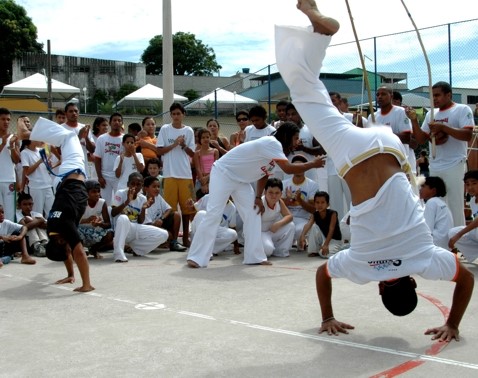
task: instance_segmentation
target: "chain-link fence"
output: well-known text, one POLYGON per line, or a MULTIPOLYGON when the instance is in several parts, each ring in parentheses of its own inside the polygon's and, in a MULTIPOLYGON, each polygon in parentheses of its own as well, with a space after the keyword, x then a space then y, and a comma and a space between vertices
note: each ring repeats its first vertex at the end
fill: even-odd
MULTIPOLYGON (((478 77, 474 71, 477 62, 478 36, 478 19, 431 27, 420 30, 421 37, 426 47, 431 66, 432 82, 448 81, 454 89, 454 101, 468 104, 474 109, 478 101, 478 77)), ((279 75, 275 63, 255 72, 241 75, 236 81, 215 91, 210 99, 199 103, 185 103, 188 113, 185 123, 193 127, 205 127, 207 119, 216 118, 220 121, 222 135, 228 136, 238 128, 234 115, 241 110, 247 110, 256 102, 264 106, 268 112, 271 120, 275 119, 275 104, 279 99, 289 99, 289 92, 279 75), (223 91, 227 91, 229 96, 225 100, 223 91), (245 100, 242 95, 252 100, 245 100)), ((373 97, 375 88, 385 84, 402 93, 411 91, 428 99, 428 75, 424 58, 415 30, 365 39, 360 41, 373 97)), ((346 96, 352 106, 367 101, 360 61, 355 42, 350 42, 330 46, 322 69, 324 82, 329 90, 338 92, 346 96)), ((44 113, 14 112, 12 126, 20 113, 29 116, 34 123, 39 116, 49 117, 44 113)), ((145 115, 131 116, 124 116, 125 127, 134 122, 140 123, 145 115)), ((97 115, 82 115, 80 121, 91 124, 97 115)), ((153 116, 159 126, 163 123, 163 114, 157 114, 153 116)))

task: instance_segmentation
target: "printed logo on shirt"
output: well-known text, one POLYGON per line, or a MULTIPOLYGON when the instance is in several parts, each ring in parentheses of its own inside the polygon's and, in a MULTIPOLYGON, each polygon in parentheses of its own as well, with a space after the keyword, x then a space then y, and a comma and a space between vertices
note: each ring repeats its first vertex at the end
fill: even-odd
POLYGON ((379 271, 387 269, 389 271, 397 271, 396 267, 400 266, 402 262, 400 259, 389 259, 391 260, 386 260, 368 261, 369 266, 375 270, 379 271))
POLYGON ((106 142, 105 145, 105 153, 114 154, 119 155, 121 145, 109 142, 106 142))
POLYGON ((274 169, 276 165, 274 161, 272 159, 268 164, 268 165, 263 166, 259 169, 263 172, 262 176, 267 176, 271 175, 271 173, 274 169))

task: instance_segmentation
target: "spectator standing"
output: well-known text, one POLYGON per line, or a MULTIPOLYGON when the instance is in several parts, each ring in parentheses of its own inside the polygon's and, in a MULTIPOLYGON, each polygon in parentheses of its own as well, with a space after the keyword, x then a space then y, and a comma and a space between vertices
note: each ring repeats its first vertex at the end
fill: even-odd
POLYGON ((240 129, 240 130, 233 133, 230 137, 230 149, 231 149, 243 143, 245 138, 245 130, 248 125, 249 127, 249 114, 247 111, 241 110, 236 115, 236 121, 240 129))
POLYGON ((143 156, 141 153, 135 152, 135 139, 134 135, 130 134, 125 134, 122 138, 122 151, 119 156, 116 157, 115 162, 113 167, 115 174, 116 178, 118 178, 117 190, 123 189, 127 189, 127 183, 129 175, 134 172, 143 172, 145 166, 144 163, 143 156))
POLYGON ((245 131, 245 135, 244 142, 246 142, 258 139, 262 137, 271 135, 276 129, 272 126, 266 123, 267 116, 267 112, 264 107, 259 105, 252 107, 249 111, 249 119, 252 124, 246 127, 245 131))
MULTIPOLYGON (((407 108, 408 115, 412 122, 414 135, 418 142, 422 144, 429 140, 431 135, 435 135, 436 143, 436 156, 430 159, 430 176, 437 176, 442 178, 446 185, 447 191, 446 201, 453 217, 455 227, 465 225, 464 208, 464 184, 463 179, 466 169, 467 150, 468 142, 472 139, 474 124, 472 109, 466 105, 455 103, 452 98, 452 88, 448 83, 440 81, 432 86, 434 106, 439 109, 435 109, 433 122, 430 121, 430 111, 426 116, 420 129, 416 113, 413 109, 407 108)), ((433 147, 430 142, 429 150, 433 152, 433 147)))
POLYGON ((113 113, 110 117, 109 123, 111 128, 110 132, 102 135, 97 139, 94 155, 95 155, 95 163, 96 171, 101 188, 101 195, 105 200, 108 206, 110 206, 112 202, 112 198, 117 189, 118 181, 114 171, 114 165, 116 158, 121 154, 123 131, 122 133, 123 118, 120 113, 113 113))
POLYGON ((191 217, 194 212, 188 205, 188 200, 195 197, 190 158, 193 158, 196 145, 194 135, 192 128, 183 124, 185 113, 184 107, 179 103, 173 103, 170 107, 170 112, 172 120, 171 124, 167 124, 162 126, 159 133, 157 143, 157 154, 163 157, 164 198, 175 211, 179 205, 181 210, 182 218, 183 241, 182 245, 188 248, 190 244, 189 237, 189 225, 191 217))

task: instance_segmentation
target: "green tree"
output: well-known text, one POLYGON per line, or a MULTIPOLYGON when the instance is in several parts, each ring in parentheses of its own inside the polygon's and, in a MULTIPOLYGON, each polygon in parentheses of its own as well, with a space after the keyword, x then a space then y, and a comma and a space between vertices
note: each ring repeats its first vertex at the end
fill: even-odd
POLYGON ((12 63, 14 59, 20 57, 23 52, 43 52, 43 44, 37 42, 37 29, 23 7, 17 4, 12 0, 0 0, 0 79, 0 88, 12 82, 12 63))
POLYGON ((136 85, 130 83, 126 83, 128 84, 123 84, 120 88, 114 95, 113 97, 116 102, 120 100, 124 97, 140 88, 138 88, 136 85))
POLYGON ((183 96, 187 97, 189 101, 192 101, 197 99, 201 96, 199 94, 196 90, 192 89, 188 89, 190 90, 185 91, 183 95, 183 96))
MULTIPOLYGON (((216 56, 213 49, 203 44, 202 40, 197 40, 194 34, 181 32, 177 32, 173 37, 173 71, 174 75, 191 76, 211 76, 223 67, 216 62, 216 56)), ((157 35, 150 40, 149 45, 142 54, 142 62, 146 64, 146 74, 162 74, 163 70, 162 63, 163 55, 162 51, 163 39, 161 35, 157 35)))

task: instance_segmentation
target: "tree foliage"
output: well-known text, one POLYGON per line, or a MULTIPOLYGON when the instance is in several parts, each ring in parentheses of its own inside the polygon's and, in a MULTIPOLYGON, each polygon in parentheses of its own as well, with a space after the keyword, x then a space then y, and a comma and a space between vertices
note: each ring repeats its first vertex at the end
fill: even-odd
MULTIPOLYGON (((204 44, 201 40, 196 39, 195 34, 181 32, 177 32, 173 37, 173 71, 174 75, 192 76, 211 76, 223 67, 216 62, 216 56, 213 49, 204 44)), ((162 65, 163 55, 162 49, 163 45, 163 39, 161 35, 157 35, 150 40, 149 45, 142 54, 142 62, 146 64, 146 74, 163 74, 163 69, 162 65)))
POLYGON ((137 86, 131 83, 126 83, 128 84, 123 84, 120 88, 114 95, 113 97, 116 102, 120 100, 124 97, 139 89, 137 86))
POLYGON ((24 52, 43 52, 43 44, 37 42, 37 29, 23 7, 17 4, 12 0, 0 0, 0 84, 0 88, 11 82, 12 61, 24 52))

